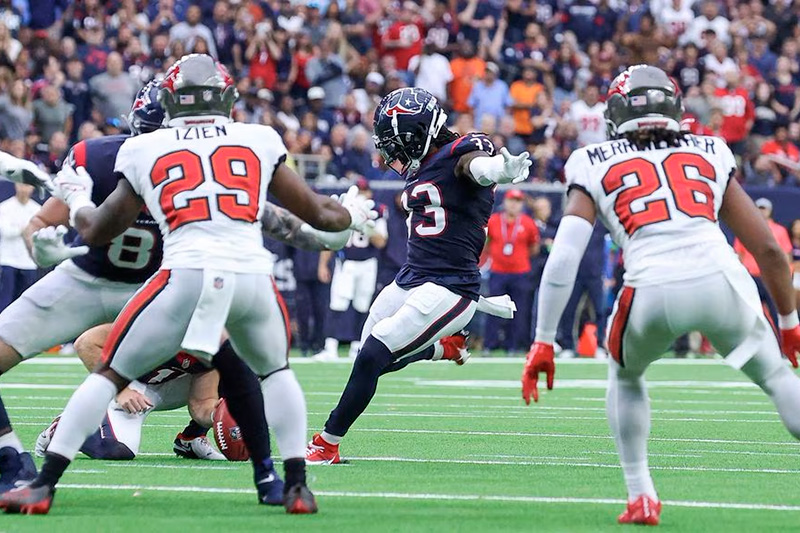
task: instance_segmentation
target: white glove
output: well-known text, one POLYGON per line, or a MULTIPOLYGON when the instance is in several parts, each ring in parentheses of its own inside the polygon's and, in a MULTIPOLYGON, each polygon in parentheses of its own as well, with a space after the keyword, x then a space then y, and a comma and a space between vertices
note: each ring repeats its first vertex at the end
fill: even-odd
POLYGON ((84 167, 78 167, 75 169, 68 165, 64 165, 58 173, 53 181, 55 186, 54 195, 64 201, 70 207, 70 224, 74 226, 74 217, 78 210, 84 207, 96 207, 91 198, 93 187, 93 180, 84 167))
POLYGON ((360 195, 357 186, 352 185, 345 194, 340 197, 340 204, 350 213, 351 221, 349 228, 358 231, 364 232, 367 227, 374 226, 374 221, 378 216, 378 212, 374 210, 375 202, 360 195))
POLYGON ((329 250, 336 251, 342 249, 347 243, 353 231, 349 229, 337 232, 328 232, 319 230, 312 227, 308 223, 303 223, 300 228, 301 232, 311 235, 316 241, 329 250))
POLYGON ((89 250, 88 246, 69 247, 64 243, 63 238, 67 231, 67 227, 60 225, 56 227, 49 226, 36 231, 32 236, 32 257, 35 263, 40 267, 48 267, 56 265, 67 259, 87 254, 89 250))
POLYGON ((52 180, 49 174, 42 170, 33 162, 23 159, 17 158, 4 152, 0 152, 0 174, 10 181, 17 183, 22 183, 35 186, 41 195, 44 191, 53 192, 53 185, 52 180))
POLYGON ((502 180, 496 183, 506 183, 510 182, 514 184, 524 181, 529 177, 529 169, 532 164, 529 152, 525 151, 516 156, 512 156, 505 147, 501 147, 500 152, 503 158, 503 167, 502 180))
POLYGON ((481 185, 488 186, 496 184, 517 183, 525 181, 529 175, 529 169, 532 164, 529 152, 525 151, 516 156, 511 155, 504 146, 500 151, 500 155, 489 157, 474 157, 469 164, 469 169, 475 181, 481 185))

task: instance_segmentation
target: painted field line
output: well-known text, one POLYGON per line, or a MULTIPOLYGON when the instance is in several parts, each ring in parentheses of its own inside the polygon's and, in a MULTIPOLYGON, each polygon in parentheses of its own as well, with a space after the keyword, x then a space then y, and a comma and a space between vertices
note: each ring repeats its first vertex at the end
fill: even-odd
MULTIPOLYGON (((502 461, 455 459, 432 459, 414 458, 393 456, 389 457, 357 457, 347 456, 346 460, 373 462, 389 462, 435 464, 481 465, 504 466, 534 466, 541 467, 564 466, 576 468, 594 468, 617 469, 621 467, 617 464, 563 461, 550 459, 546 460, 520 461, 502 461)), ((650 465, 650 470, 702 472, 764 474, 800 474, 800 469, 780 469, 766 468, 762 469, 746 468, 702 467, 676 466, 660 466, 650 465)))
MULTIPOLYGON (((567 434, 563 433, 510 432, 498 431, 467 431, 424 429, 373 428, 354 428, 350 431, 359 432, 402 433, 463 436, 468 435, 522 437, 567 438, 613 440, 612 435, 567 434)), ((687 438, 660 438, 651 436, 648 441, 723 444, 750 445, 764 445, 779 446, 800 447, 800 442, 779 442, 719 439, 687 438)))
MULTIPOLYGON (((413 412, 405 413, 392 412, 364 413, 359 416, 366 417, 426 418, 461 419, 500 419, 523 420, 530 419, 600 421, 606 421, 606 416, 582 416, 542 415, 536 413, 533 408, 529 417, 518 415, 498 415, 488 414, 484 415, 464 413, 444 413, 440 412, 420 413, 413 412)), ((664 417, 651 417, 652 421, 669 422, 738 423, 755 423, 774 424, 778 422, 777 418, 773 420, 740 418, 735 419, 723 418, 664 417)), ((309 411, 307 415, 320 416, 327 416, 330 412, 309 411)))
MULTIPOLYGON (((671 388, 729 389, 752 389, 758 387, 750 381, 713 381, 691 380, 647 380, 648 389, 671 388)), ((418 386, 455 387, 469 389, 520 389, 520 382, 516 380, 433 380, 416 378, 412 382, 418 386)), ((556 379, 554 383, 554 389, 607 389, 607 379, 556 379)))
MULTIPOLYGON (((454 500, 463 501, 491 501, 523 503, 585 504, 612 505, 625 505, 627 500, 606 498, 578 498, 498 495, 447 494, 383 492, 315 491, 316 495, 324 497, 419 500, 434 501, 454 500)), ((177 492, 182 493, 253 494, 253 489, 218 487, 132 485, 100 485, 63 483, 58 488, 74 489, 132 491, 177 492)), ((792 505, 748 503, 693 501, 677 501, 665 500, 664 505, 679 507, 742 510, 761 510, 795 512, 800 511, 800 506, 792 505)))
POLYGON ((49 384, 18 383, 10 383, 4 382, 0 384, 0 389, 5 390, 21 389, 40 390, 71 390, 73 391, 77 389, 78 384, 73 385, 49 384))
MULTIPOLYGON (((600 412, 605 413, 605 407, 567 406, 551 406, 537 405, 533 407, 522 405, 484 405, 479 406, 479 410, 490 410, 494 409, 528 411, 566 411, 589 412, 600 412)), ((669 409, 651 409, 651 413, 666 414, 699 415, 778 415, 774 409, 766 410, 721 410, 669 409)), ((391 403, 371 402, 370 407, 375 408, 379 407, 392 409, 405 408, 431 408, 429 407, 464 409, 464 404, 447 404, 437 403, 433 405, 429 403, 391 403)))
MULTIPOLYGON (((701 400, 673 399, 658 398, 651 399, 651 403, 664 403, 688 405, 722 405, 731 406, 731 400, 701 400)), ((742 405, 764 407, 768 407, 773 405, 766 399, 763 401, 736 401, 735 405, 739 406, 742 405)), ((571 401, 581 401, 593 403, 600 403, 605 404, 606 400, 604 397, 576 397, 568 399, 571 401)))

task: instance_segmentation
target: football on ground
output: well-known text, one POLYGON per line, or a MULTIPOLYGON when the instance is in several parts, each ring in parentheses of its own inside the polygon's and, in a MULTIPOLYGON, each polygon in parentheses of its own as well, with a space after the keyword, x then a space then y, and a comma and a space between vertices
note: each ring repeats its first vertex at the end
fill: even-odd
MULTIPOLYGON (((150 415, 144 428, 140 456, 130 462, 93 461, 81 456, 63 478, 56 497, 59 502, 47 517, 3 516, 1 531, 68 532, 212 529, 255 531, 269 526, 277 531, 341 530, 378 531, 504 531, 621 532, 629 528, 615 523, 624 508, 625 488, 604 412, 606 364, 592 361, 559 361, 554 392, 544 391, 538 405, 525 408, 518 389, 522 360, 474 358, 465 366, 423 362, 381 379, 380 393, 341 444, 344 465, 309 467, 309 484, 319 499, 319 514, 300 517, 286 515, 282 509, 257 505, 248 463, 199 463, 177 458, 171 451, 173 437, 188 419, 185 409, 150 415)), ((799 444, 786 433, 767 398, 741 375, 718 361, 665 360, 655 364, 648 373, 653 416, 650 457, 655 482, 664 505, 659 528, 672 532, 789 531, 800 523, 799 444)), ((73 359, 43 357, 21 365, 0 384, 15 427, 25 445, 31 449, 38 433, 60 412, 74 389, 85 377, 85 370, 73 359)), ((310 429, 321 427, 350 373, 350 363, 313 363, 295 359, 291 361, 307 395, 310 429)))
POLYGON ((222 398, 215 408, 212 417, 213 425, 211 429, 214 435, 214 440, 221 453, 230 461, 247 461, 250 457, 239 427, 237 423, 228 410, 226 401, 222 398))

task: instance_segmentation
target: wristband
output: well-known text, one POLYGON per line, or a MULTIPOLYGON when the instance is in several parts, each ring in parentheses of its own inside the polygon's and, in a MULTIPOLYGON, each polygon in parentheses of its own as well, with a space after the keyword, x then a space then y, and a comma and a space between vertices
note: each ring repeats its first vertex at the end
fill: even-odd
POLYGON ((793 311, 787 315, 779 315, 778 320, 780 330, 791 330, 795 328, 800 324, 800 320, 798 317, 797 311, 793 311))
POLYGON ((92 200, 86 196, 81 195, 79 196, 75 196, 71 198, 69 203, 70 211, 69 220, 70 226, 74 228, 76 223, 75 218, 79 210, 80 210, 86 207, 95 208, 96 206, 92 200))

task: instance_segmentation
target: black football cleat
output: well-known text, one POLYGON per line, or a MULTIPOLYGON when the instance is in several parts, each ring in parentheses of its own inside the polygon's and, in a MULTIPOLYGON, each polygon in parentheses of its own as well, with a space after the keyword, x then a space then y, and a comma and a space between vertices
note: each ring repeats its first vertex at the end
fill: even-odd
POLYGON ((54 488, 47 485, 32 487, 29 485, 13 489, 0 495, 0 509, 2 509, 7 513, 20 513, 29 515, 40 514, 48 514, 52 503, 55 492, 54 488))
POLYGON ((313 514, 318 512, 318 507, 314 495, 305 484, 296 484, 289 488, 284 497, 284 506, 288 514, 313 514))
POLYGON ((35 465, 29 453, 25 452, 19 453, 16 449, 9 447, 0 448, 0 494, 15 488, 34 479, 37 473, 35 465))

